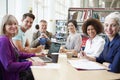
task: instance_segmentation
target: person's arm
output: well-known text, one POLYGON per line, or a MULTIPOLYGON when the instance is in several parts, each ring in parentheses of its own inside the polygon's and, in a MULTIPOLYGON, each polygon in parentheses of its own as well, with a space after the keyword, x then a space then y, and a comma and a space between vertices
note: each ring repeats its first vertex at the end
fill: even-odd
POLYGON ((116 55, 115 55, 113 60, 111 64, 110 64, 108 68, 109 68, 109 71, 117 73, 120 73, 120 48, 116 51, 116 55))
POLYGON ((15 62, 16 60, 13 50, 13 49, 9 41, 5 39, 4 38, 1 42, 0 40, 0 61, 3 66, 5 70, 9 72, 9 71, 12 72, 19 72, 19 71, 28 69, 32 64, 32 62, 15 62))
POLYGON ((30 47, 30 44, 28 39, 26 39, 25 47, 30 47))
POLYGON ((39 53, 40 52, 45 48, 41 45, 35 48, 26 47, 24 50, 26 51, 24 52, 31 53, 39 53))
POLYGON ((81 35, 77 35, 74 40, 75 46, 74 47, 74 51, 79 52, 80 52, 81 46, 82 44, 82 40, 81 35))
POLYGON ((37 33, 33 33, 33 36, 32 41, 30 47, 33 48, 34 48, 40 45, 39 40, 39 39, 38 35, 39 37, 38 33, 37 31, 37 33))
POLYGON ((95 57, 87 56, 85 52, 83 51, 80 52, 80 57, 87 59, 91 61, 96 61, 96 58, 95 57))
POLYGON ((104 39, 100 40, 98 38, 98 42, 97 40, 95 47, 94 45, 94 53, 92 53, 93 56, 98 57, 103 50, 105 42, 105 40, 104 39))
POLYGON ((82 40, 81 35, 77 34, 74 38, 72 42, 73 43, 75 43, 71 46, 73 46, 73 49, 65 51, 68 52, 72 52, 74 54, 72 55, 76 57, 80 51, 82 43, 82 40))
POLYGON ((19 40, 14 40, 16 41, 13 41, 18 50, 22 52, 33 53, 37 53, 42 51, 43 47, 42 46, 38 46, 37 48, 23 47, 22 44, 23 43, 19 40))
POLYGON ((48 49, 50 48, 51 43, 52 33, 51 33, 47 31, 45 35, 45 38, 47 38, 47 40, 45 48, 48 49))
POLYGON ((16 46, 19 51, 24 52, 25 52, 25 49, 23 48, 21 40, 13 40, 14 45, 16 46))

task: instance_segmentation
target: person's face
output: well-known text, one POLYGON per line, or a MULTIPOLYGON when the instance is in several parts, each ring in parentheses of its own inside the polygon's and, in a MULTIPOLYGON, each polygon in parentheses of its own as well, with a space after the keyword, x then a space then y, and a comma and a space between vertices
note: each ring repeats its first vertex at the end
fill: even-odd
POLYGON ((40 31, 42 32, 46 32, 47 27, 47 23, 43 22, 40 22, 39 27, 40 25, 40 31))
POLYGON ((33 23, 33 19, 28 16, 23 20, 22 21, 22 27, 23 25, 26 30, 30 29, 33 23))
POLYGON ((119 31, 119 27, 120 27, 117 22, 113 19, 108 19, 110 20, 106 20, 104 24, 104 28, 105 34, 109 37, 114 37, 119 31))
POLYGON ((89 25, 87 28, 87 34, 88 34, 90 38, 94 38, 96 35, 96 31, 92 25, 89 25))
POLYGON ((5 27, 5 32, 6 30, 5 34, 10 36, 10 37, 14 35, 18 32, 18 28, 17 24, 13 23, 11 24, 6 24, 5 27))
POLYGON ((69 32, 74 33, 76 30, 74 25, 71 21, 69 24, 68 22, 68 28, 69 32))

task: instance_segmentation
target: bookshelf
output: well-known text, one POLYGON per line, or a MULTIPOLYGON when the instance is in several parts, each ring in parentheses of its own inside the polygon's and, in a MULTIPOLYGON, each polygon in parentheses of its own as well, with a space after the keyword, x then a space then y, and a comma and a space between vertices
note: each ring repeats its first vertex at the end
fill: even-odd
POLYGON ((67 30, 66 24, 67 20, 56 20, 56 36, 54 36, 58 39, 56 40, 64 41, 65 38, 66 40, 67 30))
POLYGON ((81 26, 85 20, 91 17, 94 18, 98 19, 103 23, 105 18, 109 13, 117 11, 120 12, 120 8, 69 8, 68 13, 68 20, 74 19, 75 20, 78 22, 79 30, 80 33, 82 33, 81 26))
MULTIPOLYGON (((117 11, 118 12, 120 12, 120 8, 69 8, 68 13, 68 20, 71 20, 72 19, 77 21, 77 24, 79 28, 79 33, 81 33, 82 37, 83 41, 82 39, 83 43, 82 46, 85 46, 86 40, 88 39, 87 36, 85 36, 82 32, 82 31, 81 27, 84 21, 89 18, 93 18, 98 19, 103 23, 105 18, 109 13, 117 11)), ((103 34, 99 34, 103 37, 106 35, 103 34)))

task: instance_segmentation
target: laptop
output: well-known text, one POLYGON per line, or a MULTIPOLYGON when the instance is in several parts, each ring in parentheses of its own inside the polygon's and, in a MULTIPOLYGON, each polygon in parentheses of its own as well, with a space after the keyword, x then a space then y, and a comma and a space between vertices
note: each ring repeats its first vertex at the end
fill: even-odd
MULTIPOLYGON (((52 62, 53 61, 51 57, 51 54, 54 53, 59 53, 60 48, 61 44, 56 42, 52 42, 49 49, 47 56, 42 56, 38 57, 42 60, 41 61, 45 62, 49 63, 47 62, 52 62)), ((32 57, 33 60, 35 60, 35 57, 32 57)), ((36 58, 36 60, 37 60, 37 59, 36 58)))

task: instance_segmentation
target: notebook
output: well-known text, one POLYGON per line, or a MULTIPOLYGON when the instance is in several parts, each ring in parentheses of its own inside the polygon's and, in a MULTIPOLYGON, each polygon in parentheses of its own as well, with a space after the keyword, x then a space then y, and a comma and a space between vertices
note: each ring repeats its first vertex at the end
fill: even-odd
POLYGON ((47 56, 42 57, 38 57, 44 61, 42 62, 52 62, 51 53, 59 53, 60 48, 61 44, 56 42, 52 42, 49 50, 47 56))

